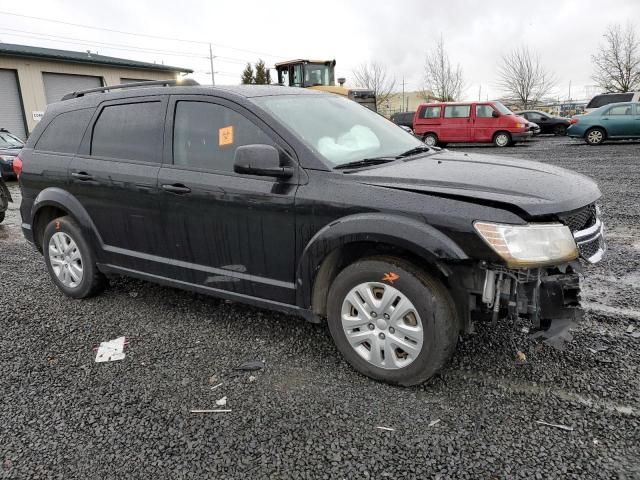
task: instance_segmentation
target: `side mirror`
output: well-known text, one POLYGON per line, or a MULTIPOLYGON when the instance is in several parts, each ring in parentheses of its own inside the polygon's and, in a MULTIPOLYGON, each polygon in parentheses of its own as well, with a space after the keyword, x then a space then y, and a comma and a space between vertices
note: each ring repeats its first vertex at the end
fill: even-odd
POLYGON ((500 115, 497 111, 493 110, 492 111, 492 117, 495 118, 499 117, 500 115))
POLYGON ((253 144, 238 147, 235 152, 234 161, 234 172, 242 174, 247 174, 261 176, 268 176, 282 178, 288 178, 293 175, 294 169, 290 166, 282 166, 280 162, 280 156, 278 151, 274 146, 259 144, 253 144))

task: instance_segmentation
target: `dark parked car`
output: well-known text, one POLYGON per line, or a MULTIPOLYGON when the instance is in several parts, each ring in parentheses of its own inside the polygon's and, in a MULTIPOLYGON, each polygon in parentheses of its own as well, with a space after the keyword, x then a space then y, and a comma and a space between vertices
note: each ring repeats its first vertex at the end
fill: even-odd
POLYGON ((413 130, 413 122, 415 111, 411 112, 399 112, 392 114, 390 118, 392 122, 398 125, 407 127, 413 130))
POLYGON ((0 176, 7 178, 11 178, 15 177, 13 170, 13 161, 20 151, 24 144, 19 138, 13 135, 7 130, 3 128, 0 128, 0 176))
POLYGON ((540 128, 540 133, 544 134, 565 135, 570 123, 570 119, 561 117, 553 116, 541 111, 530 110, 528 111, 516 112, 516 114, 525 118, 529 121, 537 124, 540 128))
POLYGON ((4 221, 9 202, 12 202, 12 198, 10 193, 3 179, 0 175, 0 224, 4 221))
POLYGON ((53 283, 67 296, 84 299, 105 288, 105 274, 121 274, 302 316, 313 323, 325 321, 340 352, 355 369, 375 379, 405 385, 420 383, 438 371, 453 353, 459 333, 472 330, 473 322, 509 314, 529 317, 535 328, 546 329, 555 321, 578 317, 580 259, 597 263, 606 249, 596 203, 601 194, 595 182, 581 175, 544 164, 493 156, 451 152, 429 147, 374 112, 338 95, 301 89, 254 85, 230 87, 173 86, 126 89, 83 96, 81 92, 49 107, 16 161, 22 192, 21 208, 23 233, 42 253, 53 283))

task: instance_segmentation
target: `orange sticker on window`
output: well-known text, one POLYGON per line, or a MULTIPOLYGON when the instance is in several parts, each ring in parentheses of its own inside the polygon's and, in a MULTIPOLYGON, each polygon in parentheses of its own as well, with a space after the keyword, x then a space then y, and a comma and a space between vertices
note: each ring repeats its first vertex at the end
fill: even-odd
POLYGON ((229 127, 224 127, 219 129, 219 146, 229 145, 233 144, 233 126, 227 126, 229 127))

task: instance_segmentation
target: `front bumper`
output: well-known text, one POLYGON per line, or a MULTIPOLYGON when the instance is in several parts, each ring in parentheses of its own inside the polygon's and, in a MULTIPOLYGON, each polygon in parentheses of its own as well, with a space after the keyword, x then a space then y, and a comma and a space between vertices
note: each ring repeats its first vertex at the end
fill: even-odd
POLYGON ((521 141, 525 141, 532 137, 533 135, 532 131, 530 130, 529 130, 524 132, 520 132, 510 133, 512 140, 512 141, 516 142, 521 141))

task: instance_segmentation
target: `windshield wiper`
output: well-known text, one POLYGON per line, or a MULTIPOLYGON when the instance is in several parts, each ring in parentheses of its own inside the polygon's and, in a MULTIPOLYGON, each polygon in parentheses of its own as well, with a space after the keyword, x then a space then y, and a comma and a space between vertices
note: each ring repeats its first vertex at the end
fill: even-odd
POLYGON ((367 158, 339 165, 334 167, 335 170, 339 170, 352 168, 365 167, 365 166, 381 164, 391 162, 396 160, 396 157, 375 157, 373 158, 367 158))
POLYGON ((432 148, 427 146, 417 146, 398 155, 396 158, 403 158, 415 155, 420 153, 427 152, 432 150, 434 151, 436 150, 432 148))

